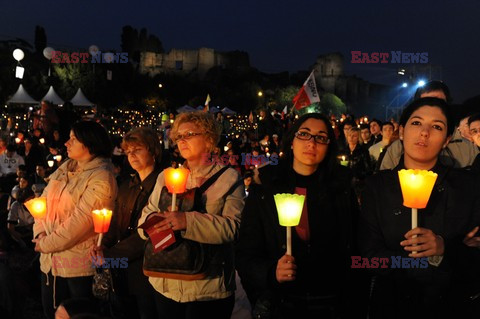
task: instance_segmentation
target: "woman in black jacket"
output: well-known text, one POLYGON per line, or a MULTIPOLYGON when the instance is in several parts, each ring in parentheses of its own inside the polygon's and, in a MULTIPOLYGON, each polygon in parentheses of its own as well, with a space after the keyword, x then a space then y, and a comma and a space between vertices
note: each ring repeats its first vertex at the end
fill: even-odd
POLYGON ((400 120, 400 137, 404 146, 404 155, 395 169, 382 171, 367 179, 365 190, 362 197, 362 209, 359 228, 359 245, 363 256, 371 261, 375 258, 387 258, 386 267, 373 269, 378 275, 373 292, 370 318, 423 318, 464 317, 462 311, 469 311, 470 296, 478 292, 478 250, 463 243, 464 236, 480 223, 480 195, 473 174, 444 166, 438 159, 439 152, 447 145, 454 128, 448 107, 444 101, 436 98, 422 98, 411 103, 404 111, 400 120), (418 227, 411 231, 411 209, 403 206, 402 194, 397 171, 404 169, 431 170, 438 174, 437 179, 426 208, 418 210, 418 227))
POLYGON ((126 134, 123 139, 122 146, 128 158, 128 162, 136 173, 120 185, 115 208, 110 228, 103 241, 103 256, 107 258, 128 258, 128 265, 127 269, 111 269, 113 280, 113 292, 110 299, 111 315, 114 319, 121 318, 157 318, 153 289, 143 271, 144 240, 139 237, 136 227, 142 211, 156 183, 157 177, 161 170, 159 166, 161 155, 161 150, 157 134, 149 128, 136 128, 126 134))
POLYGON ((254 185, 246 201, 236 253, 236 265, 244 287, 251 302, 255 318, 269 315, 274 318, 337 318, 345 294, 352 243, 354 213, 357 208, 355 195, 351 187, 351 176, 348 169, 340 166, 336 159, 337 147, 333 131, 327 118, 319 114, 307 114, 298 119, 284 138, 285 160, 281 161, 278 166, 269 165, 259 170, 259 181, 262 185, 254 185), (288 193, 307 194, 300 224, 292 232, 292 244, 293 256, 286 255, 286 229, 280 226, 273 196, 278 193, 288 193))

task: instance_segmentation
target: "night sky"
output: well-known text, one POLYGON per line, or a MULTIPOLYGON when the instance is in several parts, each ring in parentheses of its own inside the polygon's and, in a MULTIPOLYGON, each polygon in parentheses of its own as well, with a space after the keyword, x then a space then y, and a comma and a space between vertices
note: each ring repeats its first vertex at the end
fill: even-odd
POLYGON ((220 51, 241 50, 249 53, 251 65, 263 71, 270 72, 308 70, 318 55, 330 52, 341 52, 345 58, 346 74, 358 76, 375 83, 394 85, 401 81, 396 74, 397 65, 387 64, 351 64, 351 51, 376 52, 389 52, 396 49, 405 52, 429 52, 429 62, 443 67, 443 79, 451 88, 455 102, 459 103, 469 97, 480 94, 480 2, 476 0, 462 1, 424 1, 420 3, 416 1, 336 1, 329 4, 325 1, 247 0, 201 1, 197 0, 169 1, 156 0, 144 1, 91 1, 30 1, 20 0, 10 1, 2 0, 0 4, 0 40, 21 37, 33 43, 35 25, 42 25, 47 33, 48 45, 58 49, 78 49, 84 51, 93 43, 103 51, 110 49, 120 50, 121 27, 128 24, 138 29, 145 27, 159 38, 167 51, 173 48, 186 49, 209 47, 220 51))

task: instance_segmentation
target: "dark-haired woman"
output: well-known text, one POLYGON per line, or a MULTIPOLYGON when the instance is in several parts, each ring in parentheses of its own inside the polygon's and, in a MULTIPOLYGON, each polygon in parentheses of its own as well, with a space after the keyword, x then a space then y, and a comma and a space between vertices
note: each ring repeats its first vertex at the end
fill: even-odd
POLYGON ((110 159, 112 148, 107 132, 100 124, 88 121, 75 123, 71 130, 69 140, 65 143, 69 159, 64 163, 50 176, 50 180, 42 195, 47 201, 47 209, 45 221, 46 230, 38 220, 34 224, 35 250, 41 253, 40 266, 42 273, 42 302, 46 318, 54 318, 55 308, 64 300, 71 298, 92 297, 92 282, 94 271, 89 253, 96 243, 96 235, 93 227, 92 210, 105 208, 113 209, 117 188, 110 159))
POLYGON ((421 98, 411 103, 404 111, 400 120, 400 138, 403 142, 404 155, 396 169, 382 171, 367 179, 365 190, 362 197, 362 210, 359 229, 360 238, 359 243, 363 256, 367 258, 387 258, 389 261, 386 268, 375 269, 378 275, 373 292, 370 318, 436 318, 453 317, 464 318, 476 301, 469 298, 479 291, 478 250, 463 243, 464 238, 479 222, 480 198, 475 175, 469 172, 448 167, 440 162, 439 155, 441 151, 448 143, 454 128, 447 104, 443 100, 435 98, 421 98), (418 227, 411 229, 411 209, 403 206, 403 200, 398 175, 399 169, 412 169, 429 170, 439 174, 426 208, 418 211, 418 227), (396 258, 395 268, 393 262, 396 258))
POLYGON ((351 186, 351 176, 348 169, 337 164, 336 153, 337 147, 332 129, 327 118, 319 114, 307 114, 297 120, 284 138, 285 159, 279 162, 278 166, 268 165, 259 170, 259 181, 262 185, 253 185, 245 205, 236 253, 236 266, 245 289, 250 299, 255 317, 262 318, 266 315, 276 318, 335 318, 339 316, 348 278, 349 258, 351 254, 354 215, 357 209, 355 194, 351 186), (300 223, 292 232, 292 246, 293 256, 286 255, 286 241, 285 228, 280 226, 273 196, 278 193, 294 193, 307 195, 300 223))

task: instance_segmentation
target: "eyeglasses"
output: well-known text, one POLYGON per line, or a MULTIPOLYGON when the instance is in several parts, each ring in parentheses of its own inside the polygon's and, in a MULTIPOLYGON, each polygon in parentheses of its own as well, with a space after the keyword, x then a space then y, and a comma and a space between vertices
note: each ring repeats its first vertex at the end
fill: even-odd
POLYGON ((308 141, 313 137, 316 143, 319 144, 329 144, 330 140, 327 136, 323 135, 313 135, 309 133, 300 131, 295 133, 295 137, 299 139, 304 141, 308 141))
POLYGON ((470 133, 473 137, 473 135, 478 135, 476 134, 480 133, 480 128, 472 128, 474 129, 470 129, 470 133))
POLYGON ((180 134, 173 138, 173 141, 176 143, 181 140, 188 140, 196 136, 201 135, 204 133, 187 132, 184 134, 180 134))

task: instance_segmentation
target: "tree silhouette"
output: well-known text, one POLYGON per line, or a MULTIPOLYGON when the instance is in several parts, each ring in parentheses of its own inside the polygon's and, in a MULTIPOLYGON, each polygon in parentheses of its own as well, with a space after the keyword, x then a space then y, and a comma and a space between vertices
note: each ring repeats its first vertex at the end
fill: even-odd
POLYGON ((42 26, 37 25, 35 28, 35 32, 34 45, 36 53, 43 53, 44 48, 47 46, 47 38, 45 30, 42 26))

